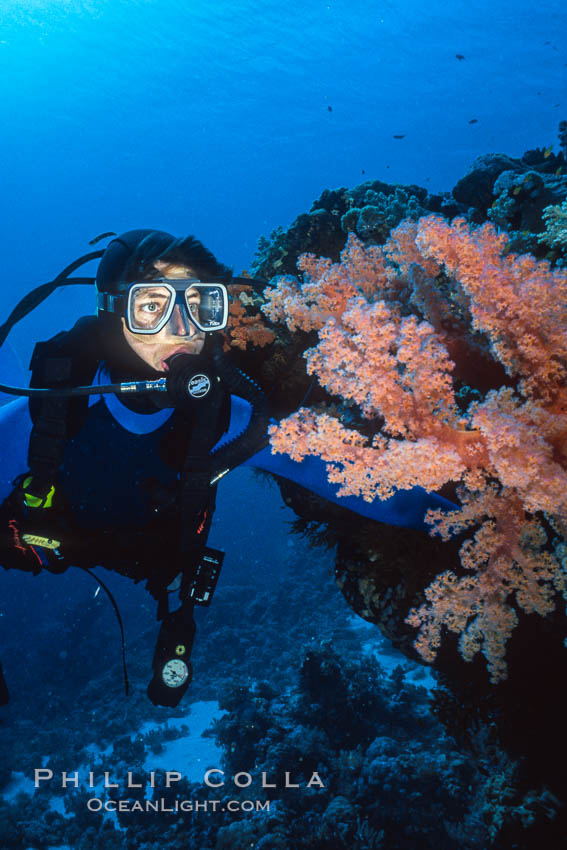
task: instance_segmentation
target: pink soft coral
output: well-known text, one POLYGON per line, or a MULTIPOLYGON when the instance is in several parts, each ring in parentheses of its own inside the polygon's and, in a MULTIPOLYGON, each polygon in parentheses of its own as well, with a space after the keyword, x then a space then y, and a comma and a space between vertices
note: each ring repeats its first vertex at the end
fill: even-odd
POLYGON ((457 219, 450 225, 442 219, 431 216, 420 220, 416 243, 425 256, 443 265, 449 274, 455 277, 468 297, 474 328, 486 334, 490 340, 494 355, 505 367, 509 375, 521 378, 521 391, 552 401, 561 396, 564 406, 567 399, 565 390, 567 343, 567 273, 560 271, 551 271, 547 261, 538 261, 530 255, 502 255, 507 241, 507 234, 497 234, 491 223, 473 231, 463 219, 457 219))
POLYGON ((327 461, 329 479, 340 485, 340 495, 361 495, 368 500, 418 485, 434 491, 448 482, 460 483, 462 510, 445 515, 431 513, 432 532, 447 537, 471 527, 477 529, 461 548, 462 577, 449 571, 437 577, 427 590, 425 604, 410 612, 408 622, 420 629, 416 645, 426 660, 434 659, 444 627, 461 634, 460 649, 468 661, 480 650, 485 655, 493 682, 505 678, 505 645, 518 619, 511 602, 527 612, 550 613, 557 590, 567 597, 565 558, 560 544, 553 550, 537 513, 545 512, 556 529, 567 524, 567 275, 529 256, 503 255, 507 239, 489 224, 475 230, 460 218, 449 224, 443 219, 431 216, 398 226, 385 246, 365 248, 352 234, 338 264, 308 256, 299 259, 305 278, 303 285, 287 276, 269 294, 268 315, 293 329, 319 330, 319 344, 306 353, 308 368, 328 391, 357 406, 365 418, 382 418, 382 428, 370 441, 332 416, 301 410, 271 430, 273 451, 288 451, 296 461, 312 453, 327 461), (479 351, 478 337, 487 341, 495 366, 500 362, 516 386, 495 388, 463 410, 457 405, 454 361, 450 354, 479 351))
POLYGON ((295 278, 289 275, 279 278, 277 287, 265 291, 266 303, 261 309, 274 322, 285 322, 291 331, 321 329, 331 316, 341 317, 350 299, 359 295, 370 295, 379 291, 386 283, 386 269, 381 249, 376 246, 365 248, 356 238, 350 238, 341 255, 341 264, 334 264, 327 258, 318 259, 313 254, 303 254, 298 261, 298 270, 303 273, 304 281, 300 288, 295 278))

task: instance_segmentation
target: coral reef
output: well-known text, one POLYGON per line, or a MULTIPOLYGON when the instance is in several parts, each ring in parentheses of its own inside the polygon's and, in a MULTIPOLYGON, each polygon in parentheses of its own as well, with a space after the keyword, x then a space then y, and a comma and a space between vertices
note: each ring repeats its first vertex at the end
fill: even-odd
POLYGON ((272 450, 288 452, 295 461, 313 453, 327 461, 329 480, 339 485, 339 493, 386 499, 396 490, 418 486, 434 491, 449 483, 459 483, 460 511, 430 515, 433 531, 445 539, 475 527, 474 535, 461 545, 462 575, 449 570, 438 576, 426 591, 426 602, 410 613, 409 622, 420 629, 416 645, 425 659, 434 660, 444 627, 461 635, 460 650, 467 661, 481 650, 494 683, 506 676, 505 645, 518 620, 516 608, 545 615, 554 609, 556 591, 567 597, 566 564, 559 537, 552 545, 544 513, 557 531, 565 527, 567 515, 567 398, 564 387, 567 358, 567 274, 528 256, 504 255, 507 239, 489 224, 474 230, 461 218, 449 223, 431 215, 416 222, 406 221, 395 230, 384 247, 364 247, 352 234, 338 264, 308 255, 299 260, 303 283, 286 276, 267 292, 264 310, 272 321, 285 321, 289 329, 318 330, 320 343, 306 354, 307 368, 329 392, 361 411, 359 417, 381 425, 362 431, 345 425, 342 416, 303 409, 271 430, 272 450), (468 401, 462 379, 463 370, 479 348, 494 361, 496 382, 504 370, 511 386, 490 388, 478 400, 468 401))
POLYGON ((384 243, 390 231, 406 217, 416 219, 427 212, 440 213, 450 218, 467 213, 467 206, 456 202, 450 193, 431 194, 421 186, 389 184, 375 179, 349 189, 325 190, 313 203, 309 213, 298 216, 287 230, 278 227, 269 238, 261 237, 252 266, 255 275, 268 280, 276 275, 295 274, 298 257, 307 252, 337 260, 349 233, 353 232, 367 243, 384 243))
MULTIPOLYGON (((507 230, 510 240, 507 249, 521 252, 528 251, 538 258, 546 257, 554 263, 562 264, 564 251, 549 246, 544 238, 546 223, 543 212, 547 207, 560 205, 567 197, 566 155, 563 147, 557 155, 548 147, 527 152, 518 159, 499 154, 487 154, 474 162, 468 174, 450 192, 430 193, 421 186, 389 184, 379 180, 369 180, 355 187, 326 190, 313 203, 309 212, 300 214, 286 230, 278 228, 267 238, 261 237, 252 267, 254 275, 267 281, 282 275, 295 276, 299 257, 307 253, 337 262, 350 233, 354 233, 368 246, 387 242, 392 229, 408 217, 414 220, 429 213, 440 214, 449 220, 459 216, 475 223, 483 223, 489 215, 496 225, 507 230)), ((308 333, 295 331, 290 334, 284 324, 268 325, 268 331, 275 333, 272 343, 258 322, 258 310, 261 306, 261 296, 255 283, 251 304, 247 294, 231 307, 235 331, 226 341, 240 366, 250 373, 269 392, 276 414, 282 416, 298 405, 310 386, 304 370, 297 362, 303 352, 315 343, 308 333), (258 348, 257 340, 262 340, 263 348, 258 348), (247 339, 253 343, 246 351, 247 339)), ((318 384, 312 391, 311 401, 330 401, 318 384)), ((478 369, 482 353, 478 351, 474 361, 478 369)), ((564 136, 560 127, 560 145, 564 136)))
POLYGON ((341 217, 341 227, 345 233, 353 232, 362 240, 380 244, 385 242, 391 230, 407 217, 417 219, 426 213, 426 209, 421 204, 418 197, 402 187, 396 186, 393 195, 369 187, 360 198, 360 192, 347 192, 346 196, 352 205, 350 209, 341 217))
MULTIPOLYGON (((268 565, 252 560, 253 543, 241 539, 242 575, 234 577, 234 562, 214 604, 200 620, 192 698, 220 699, 227 713, 215 729, 228 777, 239 767, 252 772, 255 789, 262 771, 281 777, 289 770, 295 783, 320 770, 326 789, 267 789, 258 796, 272 799, 270 812, 118 813, 117 822, 85 808, 92 791, 51 787, 13 799, 0 808, 0 845, 5 848, 70 846, 88 850, 135 847, 144 850, 197 847, 207 850, 256 846, 271 850, 386 847, 390 850, 436 847, 443 850, 531 848, 542 845, 525 843, 527 824, 532 822, 536 840, 548 822, 554 829, 546 846, 552 846, 559 829, 557 807, 543 780, 532 782, 516 759, 506 757, 494 735, 495 710, 489 707, 480 717, 463 698, 446 695, 447 710, 436 712, 449 734, 431 716, 428 697, 412 664, 388 651, 371 627, 356 628, 328 575, 328 555, 292 539, 279 553, 273 567, 279 577, 260 578, 268 565), (380 648, 380 664, 370 654, 380 648), (457 721, 466 732, 457 736, 457 721)), ((120 691, 120 658, 109 651, 115 642, 101 638, 114 624, 97 597, 90 608, 70 609, 67 618, 103 650, 109 670, 97 678, 90 664, 91 684, 82 686, 79 700, 66 679, 48 694, 47 703, 20 704, 10 722, 13 734, 2 739, 0 761, 33 776, 33 768, 42 762, 56 773, 84 765, 84 769, 107 770, 122 783, 109 797, 136 799, 142 792, 123 787, 128 770, 137 782, 144 760, 184 729, 164 729, 164 712, 148 704, 144 691, 156 630, 131 643, 129 665, 133 691, 125 712, 120 691), (160 724, 159 730, 134 734, 148 719, 160 724)), ((255 799, 248 789, 227 789, 221 794, 184 780, 174 789, 166 789, 163 772, 157 771, 155 796, 168 800, 255 799)), ((61 645, 61 623, 51 621, 40 642, 33 640, 33 619, 22 624, 28 635, 25 667, 46 666, 46 680, 54 680, 54 659, 40 649, 61 645)), ((395 574, 405 557, 399 539, 390 551, 376 550, 378 569, 395 574)), ((339 508, 332 525, 340 539, 339 519, 348 534, 355 532, 352 518, 339 508)), ((526 718, 522 739, 534 738, 531 712, 526 718)), ((182 717, 191 730, 191 716, 183 704, 172 713, 182 717)), ((85 658, 73 627, 76 663, 85 658)), ((377 548, 384 533, 377 526, 369 546, 377 548)), ((15 653, 19 635, 13 634, 14 646, 4 648, 15 653)), ((420 546, 417 532, 413 554, 417 558, 420 546)), ((555 700, 562 722, 564 713, 559 699, 555 700)), ((426 543, 440 547, 439 540, 425 538, 426 543)), ((550 706, 542 706, 549 724, 550 706)))
MULTIPOLYGON (((46 848, 62 844, 87 850, 136 847, 142 849, 197 847, 210 850, 255 846, 282 850, 385 847, 413 850, 418 834, 421 847, 454 850, 463 847, 444 824, 467 824, 471 849, 485 848, 487 835, 476 801, 486 798, 484 778, 471 758, 460 753, 429 711, 427 691, 409 681, 406 663, 387 672, 360 646, 369 636, 341 621, 341 608, 330 584, 325 591, 320 588, 321 563, 297 553, 292 582, 282 584, 281 599, 254 598, 248 584, 233 587, 214 617, 199 667, 210 672, 210 681, 202 683, 216 695, 227 714, 210 731, 222 748, 227 787, 214 790, 183 780, 168 790, 163 771, 156 771, 154 796, 172 805, 176 799, 235 801, 270 799, 270 812, 214 812, 169 813, 118 812, 115 821, 87 809, 86 802, 98 792, 53 786, 38 789, 32 800, 25 794, 0 807, 0 845, 8 850, 24 846, 46 848), (230 779, 239 769, 252 774, 252 788, 237 788, 230 779), (318 771, 326 788, 305 785, 313 771, 318 771), (277 788, 261 789, 262 771, 277 788), (286 770, 300 789, 285 787, 286 770), (414 813, 410 823, 404 823, 409 799, 414 813), (228 662, 237 646, 238 670, 228 662), (247 634, 242 621, 252 624, 247 634), (57 811, 51 808, 56 793, 57 811)), ((103 693, 89 727, 72 702, 65 727, 54 727, 51 715, 45 716, 29 747, 23 747, 17 764, 32 776, 40 754, 52 753, 46 764, 56 773, 85 763, 99 775, 106 769, 120 787, 108 790, 108 799, 143 799, 149 790, 125 787, 127 771, 133 771, 133 782, 141 782, 144 760, 159 742, 185 733, 161 728, 159 733, 132 734, 141 719, 137 706, 131 718, 108 734, 108 721, 117 714, 113 694, 94 682, 103 693), (99 742, 95 757, 84 745, 89 737, 99 742), (112 745, 100 751, 110 738, 112 745)), ((156 711, 146 704, 146 718, 156 711)), ((191 729, 191 714, 185 720, 191 729)))
POLYGON ((364 242, 383 244, 387 239, 390 231, 405 218, 415 219, 428 213, 440 214, 449 219, 461 216, 473 223, 483 223, 489 217, 512 236, 511 250, 528 251, 539 257, 544 256, 544 248, 538 241, 538 234, 545 230, 541 212, 546 206, 559 204, 567 198, 567 169, 566 121, 559 123, 559 153, 554 153, 551 147, 526 151, 520 159, 497 153, 484 154, 475 160, 465 176, 458 181, 450 192, 431 193, 421 186, 389 184, 379 180, 370 180, 351 188, 343 187, 325 191, 313 203, 309 212, 300 214, 285 231, 282 227, 276 228, 268 238, 260 237, 252 268, 254 275, 267 280, 282 274, 295 274, 298 257, 305 252, 327 257, 336 262, 350 232, 355 232, 364 242))
MULTIPOLYGON (((501 154, 485 154, 475 160, 465 176, 458 181, 452 191, 453 198, 467 209, 466 217, 471 221, 481 223, 488 217, 514 234, 514 240, 521 235, 528 240, 531 231, 541 231, 541 211, 546 204, 555 203, 567 194, 567 179, 564 173, 567 160, 563 150, 556 154, 549 148, 526 151, 520 159, 501 154)), ((559 137, 561 145, 562 133, 560 124, 559 137)))
POLYGON ((302 791, 278 788, 269 792, 281 819, 270 824, 247 822, 229 827, 233 842, 239 834, 248 841, 261 839, 257 846, 292 848, 352 847, 356 848, 381 847, 412 850, 415 846, 449 848, 462 846, 447 833, 445 821, 468 822, 470 847, 483 847, 488 836, 475 810, 462 803, 465 796, 472 801, 485 783, 471 761, 459 754, 428 714, 426 691, 408 684, 400 667, 387 676, 376 662, 347 660, 337 655, 327 644, 307 650, 301 662, 297 684, 283 697, 261 681, 252 688, 229 689, 220 701, 227 712, 212 732, 224 748, 226 770, 235 774, 241 767, 242 738, 245 734, 248 761, 253 758, 256 773, 274 777, 282 774, 290 764, 295 765, 295 783, 305 783, 315 770, 326 786, 302 791), (412 808, 412 819, 402 817, 410 799, 412 808))
POLYGON ((561 201, 567 193, 567 178, 558 175, 541 173, 531 169, 522 172, 508 171, 502 172, 494 183, 492 191, 495 199, 487 212, 488 218, 508 233, 509 249, 518 252, 530 252, 540 256, 542 239, 538 236, 546 223, 545 210, 561 201))
MULTIPOLYGON (((287 416, 307 395, 313 422, 328 416, 330 439, 342 438, 340 460, 390 452, 389 480, 360 478, 370 497, 382 487, 442 480, 435 453, 442 447, 463 487, 459 514, 433 517, 435 535, 372 523, 283 480, 278 483, 285 501, 299 516, 294 529, 327 551, 310 550, 294 537, 261 555, 266 528, 232 528, 231 570, 241 557, 242 574, 235 582, 227 568, 214 604, 200 620, 192 699, 221 699, 227 713, 215 730, 226 769, 265 770, 320 771, 327 789, 275 789, 270 812, 172 815, 121 814, 114 820, 86 809, 87 792, 39 789, 0 801, 0 846, 8 848, 174 848, 287 850, 341 848, 530 850, 561 846, 565 836, 567 743, 564 732, 567 698, 557 684, 564 661, 564 611, 551 611, 567 560, 560 503, 565 454, 560 388, 564 362, 545 352, 563 345, 564 323, 550 333, 551 318, 562 302, 545 266, 505 255, 527 250, 559 267, 565 264, 563 231, 567 178, 567 122, 561 122, 559 154, 549 148, 529 151, 519 159, 489 153, 452 192, 431 194, 422 186, 397 186, 375 180, 350 188, 327 190, 289 226, 261 240, 253 271, 267 280, 281 274, 282 303, 263 296, 255 279, 231 286, 231 316, 224 343, 233 360, 267 389, 275 416, 287 416), (431 681, 429 670, 403 658, 403 668, 384 670, 395 654, 369 625, 353 619, 332 582, 333 577, 350 607, 414 660, 415 626, 423 628, 425 653, 442 633, 434 665, 445 673, 433 696, 433 718, 425 691, 414 683, 431 681), (457 222, 423 225, 427 212, 505 228, 510 239, 457 222), (326 327, 331 358, 345 354, 321 385, 316 378, 326 327), (509 679, 490 687, 481 651, 490 655, 493 675, 503 675, 503 649, 515 615, 519 621, 505 647, 509 679), (385 369, 385 385, 363 379, 366 367, 385 369), (458 630, 465 624, 461 648, 475 657, 465 666, 457 652, 458 630), (355 371, 361 375, 356 397, 349 395, 355 371), (302 356, 309 349, 313 373, 308 376, 302 356), (368 308, 383 325, 367 327, 368 308), (390 336, 390 347, 380 347, 380 328, 390 336), (553 487, 541 477, 560 469, 553 487), (384 666, 371 660, 369 643, 384 666), (271 318, 259 312, 266 299, 271 318), (525 616, 530 606, 544 616, 525 616)), ((141 775, 143 761, 187 731, 164 727, 164 714, 147 702, 145 690, 156 627, 130 637, 128 662, 133 691, 124 705, 116 626, 99 597, 38 626, 48 590, 35 607, 26 604, 3 642, 14 700, 5 710, 0 779, 3 790, 12 788, 11 765, 29 777, 40 763, 59 771, 80 766, 141 775)), ((207 789, 183 780, 176 795, 204 802, 207 789)), ((334 457, 330 463, 344 487, 353 483, 334 457)), ((174 799, 158 770, 155 794, 174 799)), ((183 705, 169 714, 192 720, 183 705)), ((456 501, 455 480, 442 493, 456 501)), ((122 786, 111 796, 140 794, 122 786)))

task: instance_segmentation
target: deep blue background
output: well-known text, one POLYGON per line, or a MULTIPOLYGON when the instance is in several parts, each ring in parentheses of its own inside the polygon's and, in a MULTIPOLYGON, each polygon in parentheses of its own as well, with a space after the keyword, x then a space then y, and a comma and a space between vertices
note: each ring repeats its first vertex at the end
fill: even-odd
MULTIPOLYGON (((303 0, 214 0, 2 0, 0 11, 0 93, 3 119, 0 137, 0 231, 4 303, 9 306, 35 283, 51 278, 67 262, 88 249, 88 240, 102 231, 154 225, 177 234, 195 233, 224 261, 239 271, 250 263, 259 236, 305 211, 324 188, 354 185, 368 179, 420 184, 436 190, 450 189, 478 154, 495 151, 518 155, 526 149, 555 143, 558 122, 565 114, 567 8, 562 0, 546 0, 535 14, 532 3, 482 0, 303 0)), ((76 313, 93 311, 88 293, 65 290, 14 333, 15 346, 26 360, 34 339, 68 326, 76 313)))

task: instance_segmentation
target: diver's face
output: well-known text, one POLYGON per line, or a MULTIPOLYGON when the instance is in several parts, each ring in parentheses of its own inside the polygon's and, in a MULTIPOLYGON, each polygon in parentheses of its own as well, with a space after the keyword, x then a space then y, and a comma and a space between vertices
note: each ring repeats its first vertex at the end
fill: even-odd
MULTIPOLYGON (((162 330, 154 334, 137 334, 129 330, 122 318, 123 333, 126 340, 135 353, 147 364, 153 369, 159 372, 167 372, 169 367, 166 361, 173 355, 178 353, 191 354, 199 354, 203 349, 205 338, 205 334, 183 316, 178 303, 174 308, 171 318, 162 330)), ((186 267, 174 266, 158 261, 155 265, 159 272, 165 277, 171 279, 181 279, 194 276, 193 272, 186 267)), ((150 312, 159 305, 159 284, 156 284, 156 302, 149 302, 141 304, 141 309, 150 312)), ((199 294, 196 289, 194 293, 189 292, 189 302, 193 297, 198 302, 199 294)))

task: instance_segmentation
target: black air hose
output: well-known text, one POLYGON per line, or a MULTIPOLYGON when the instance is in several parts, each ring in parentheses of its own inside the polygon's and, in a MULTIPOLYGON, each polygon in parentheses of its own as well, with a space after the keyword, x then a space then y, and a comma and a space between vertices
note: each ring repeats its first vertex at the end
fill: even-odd
POLYGON ((212 356, 219 376, 228 387, 232 393, 248 401, 252 406, 252 413, 250 421, 245 430, 218 449, 210 454, 213 465, 213 484, 228 472, 242 463, 268 444, 267 429, 270 423, 267 401, 263 391, 256 382, 224 357, 220 351, 216 350, 212 356))

